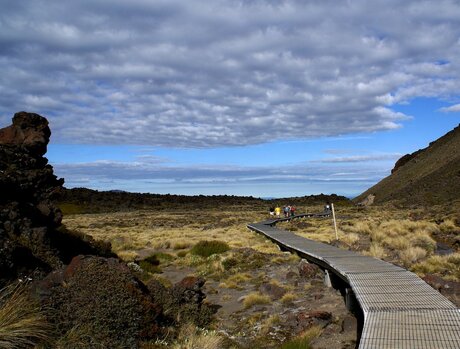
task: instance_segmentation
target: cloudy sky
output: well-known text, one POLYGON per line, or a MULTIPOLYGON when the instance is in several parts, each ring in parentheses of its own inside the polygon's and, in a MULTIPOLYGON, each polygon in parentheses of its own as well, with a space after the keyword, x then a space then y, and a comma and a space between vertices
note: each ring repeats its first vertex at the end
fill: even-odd
POLYGON ((71 0, 2 0, 0 18, 0 123, 7 126, 14 112, 22 110, 38 113, 48 118, 53 132, 48 157, 58 176, 65 177, 67 187, 83 186, 98 189, 119 189, 142 192, 193 194, 231 194, 270 197, 333 192, 350 196, 358 194, 388 174, 398 157, 422 148, 460 123, 460 5, 458 1, 330 0, 315 1, 151 0, 71 0))

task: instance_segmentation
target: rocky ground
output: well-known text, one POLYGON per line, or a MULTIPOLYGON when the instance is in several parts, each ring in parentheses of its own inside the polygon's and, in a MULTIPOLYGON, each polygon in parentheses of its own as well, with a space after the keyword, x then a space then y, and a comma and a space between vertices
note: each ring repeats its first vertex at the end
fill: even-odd
MULTIPOLYGON (((279 348, 282 343, 301 334, 312 327, 317 326, 322 330, 320 336, 314 340, 314 348, 354 348, 356 341, 356 318, 345 307, 342 296, 336 291, 324 285, 323 274, 321 270, 315 266, 304 261, 291 258, 286 262, 273 264, 268 257, 267 264, 255 269, 248 269, 244 274, 244 279, 236 285, 223 285, 221 281, 210 279, 206 281, 204 289, 207 302, 218 306, 213 327, 227 339, 226 347, 245 348, 279 348), (268 297, 267 303, 245 306, 245 300, 254 292, 268 297)), ((163 269, 163 276, 172 281, 177 280, 187 274, 193 274, 197 271, 190 268, 181 270, 174 266, 170 266, 163 269)), ((241 254, 258 254, 250 249, 242 249, 241 254)))

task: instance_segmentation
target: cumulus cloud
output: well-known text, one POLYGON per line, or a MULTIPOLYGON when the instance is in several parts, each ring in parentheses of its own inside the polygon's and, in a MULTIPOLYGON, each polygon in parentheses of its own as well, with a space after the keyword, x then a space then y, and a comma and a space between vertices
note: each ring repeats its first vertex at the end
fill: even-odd
POLYGON ((2 1, 0 19, 0 122, 7 125, 13 112, 23 110, 38 112, 48 117, 52 123, 54 142, 98 144, 140 144, 172 147, 210 147, 261 143, 273 140, 345 135, 398 128, 407 116, 392 109, 392 105, 418 97, 441 97, 458 96, 460 89, 460 5, 454 0, 428 1, 365 0, 308 2, 295 0, 282 1, 202 0, 191 1, 167 0, 148 1, 144 0, 122 1, 84 0, 72 2, 53 0, 2 1))
POLYGON ((460 104, 455 104, 457 105, 454 105, 447 107, 440 108, 440 111, 443 112, 447 113, 454 112, 460 112, 460 104))

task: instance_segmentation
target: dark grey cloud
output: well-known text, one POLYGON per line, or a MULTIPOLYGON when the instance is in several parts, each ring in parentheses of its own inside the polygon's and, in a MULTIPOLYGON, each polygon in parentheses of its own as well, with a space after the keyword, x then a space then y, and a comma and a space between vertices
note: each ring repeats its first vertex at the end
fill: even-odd
POLYGON ((134 144, 186 147, 208 147, 262 143, 270 140, 340 135, 398 128, 407 116, 392 110, 392 105, 420 96, 458 99, 460 87, 460 6, 457 1, 398 1, 394 0, 354 1, 220 1, 198 0, 186 2, 177 0, 151 1, 143 0, 123 1, 83 0, 79 1, 35 0, 13 1, 2 1, 0 19, 0 122, 7 125, 13 112, 23 110, 38 112, 49 117, 54 131, 53 140, 60 143, 134 144))

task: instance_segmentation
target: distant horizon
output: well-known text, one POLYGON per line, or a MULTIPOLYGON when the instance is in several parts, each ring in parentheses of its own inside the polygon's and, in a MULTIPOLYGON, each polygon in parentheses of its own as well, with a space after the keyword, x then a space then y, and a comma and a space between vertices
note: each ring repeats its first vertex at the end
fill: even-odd
POLYGON ((8 126, 14 113, 23 110, 40 114, 49 120, 52 134, 47 156, 57 176, 65 178, 68 186, 191 195, 239 195, 259 197, 300 196, 323 192, 355 197, 388 175, 398 158, 427 146, 460 123, 460 4, 453 1, 393 1, 389 7, 387 1, 304 2, 295 0, 274 1, 145 1, 123 2, 84 1, 68 2, 49 0, 44 11, 41 1, 6 1, 0 14, 0 125, 8 126))
POLYGON ((184 194, 180 194, 164 193, 166 194, 151 192, 135 192, 116 189, 101 190, 83 187, 75 187, 69 188, 64 185, 64 189, 70 190, 71 189, 83 189, 94 190, 100 192, 108 192, 119 193, 136 194, 159 195, 193 196, 226 196, 241 197, 258 199, 265 200, 270 201, 268 200, 273 200, 293 198, 299 198, 313 196, 323 196, 321 195, 329 196, 336 195, 340 197, 345 197, 351 200, 355 197, 349 197, 341 195, 335 193, 329 194, 322 193, 314 194, 307 194, 300 196, 295 196, 273 197, 260 197, 248 195, 240 195, 218 194, 214 194, 208 195, 198 194, 188 195, 184 194))

